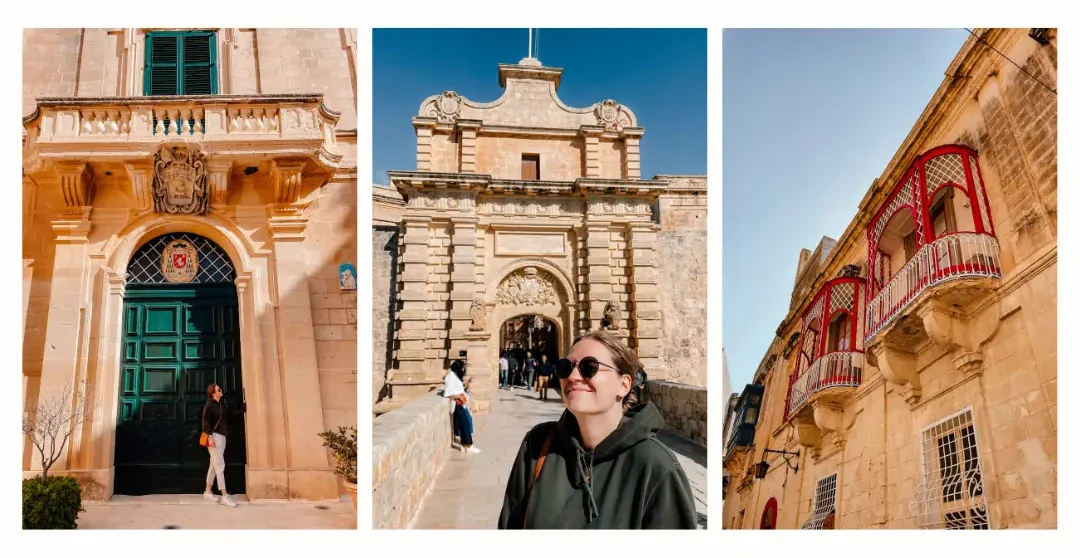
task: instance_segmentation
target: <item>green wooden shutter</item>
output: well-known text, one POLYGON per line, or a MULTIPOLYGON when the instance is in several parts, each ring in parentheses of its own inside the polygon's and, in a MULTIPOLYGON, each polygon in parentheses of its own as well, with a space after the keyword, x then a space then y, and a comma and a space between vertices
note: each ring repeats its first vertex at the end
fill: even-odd
POLYGON ((197 31, 185 33, 183 37, 183 48, 182 55, 183 70, 182 95, 208 95, 217 93, 216 66, 216 44, 214 32, 197 31))
POLYGON ((218 90, 216 76, 216 50, 215 31, 189 31, 187 32, 154 32, 148 34, 147 39, 144 85, 144 95, 204 95, 217 94, 218 90))
POLYGON ((180 95, 179 68, 179 43, 181 38, 179 33, 169 32, 149 33, 146 40, 146 51, 144 73, 144 95, 180 95))

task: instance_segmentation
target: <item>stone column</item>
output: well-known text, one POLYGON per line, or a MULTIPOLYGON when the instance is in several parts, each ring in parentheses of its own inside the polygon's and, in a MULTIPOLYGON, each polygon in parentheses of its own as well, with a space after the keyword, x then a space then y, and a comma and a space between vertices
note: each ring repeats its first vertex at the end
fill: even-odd
POLYGON ((413 124, 416 132, 417 144, 416 151, 417 171, 424 172, 428 172, 432 170, 432 139, 436 123, 435 119, 417 118, 413 118, 413 124))
POLYGON ((458 358, 459 351, 468 349, 468 342, 466 336, 472 324, 470 309, 475 296, 476 239, 477 231, 475 218, 455 217, 451 237, 450 314, 449 356, 451 360, 458 358))
MULTIPOLYGON (((633 223, 630 228, 631 262, 631 298, 634 326, 633 337, 636 341, 638 357, 651 375, 654 370, 662 371, 661 348, 661 338, 662 330, 660 305, 658 294, 655 247, 657 234, 655 225, 651 223, 633 223)), ((667 377, 666 371, 656 375, 658 379, 667 377)))
MULTIPOLYGON (((394 334, 398 344, 394 354, 398 364, 390 379, 393 383, 393 398, 409 398, 418 388, 397 385, 425 381, 424 365, 427 351, 428 303, 427 283, 429 278, 428 246, 430 238, 430 217, 406 215, 402 223, 400 288, 397 297, 400 305, 396 312, 396 325, 394 334)), ((420 385, 418 395, 427 390, 420 385)))
POLYGON ((624 143, 624 147, 622 162, 622 173, 624 179, 636 180, 641 178, 640 165, 640 140, 644 132, 644 128, 625 128, 622 132, 622 136, 624 143))
POLYGON ((481 121, 467 120, 459 120, 455 123, 460 134, 460 146, 459 153, 460 157, 459 166, 459 172, 464 173, 476 173, 476 141, 477 135, 482 123, 481 121))
POLYGON ((601 126, 587 126, 580 126, 579 132, 584 141, 585 149, 585 177, 590 178, 600 178, 599 141, 605 129, 601 126))
POLYGON ((473 378, 470 385, 473 403, 471 410, 472 414, 480 415, 488 413, 491 408, 493 395, 498 388, 498 379, 497 370, 493 365, 489 349, 489 341, 492 335, 490 331, 472 331, 465 334, 468 345, 468 375, 473 378))
POLYGON ((303 165, 276 161, 271 169, 278 209, 268 222, 274 246, 274 274, 276 279, 278 306, 278 325, 283 342, 279 348, 284 388, 283 401, 285 408, 289 455, 289 492, 307 499, 325 499, 338 497, 338 484, 318 434, 324 430, 321 396, 304 243, 307 218, 295 207, 281 207, 297 203, 303 165))

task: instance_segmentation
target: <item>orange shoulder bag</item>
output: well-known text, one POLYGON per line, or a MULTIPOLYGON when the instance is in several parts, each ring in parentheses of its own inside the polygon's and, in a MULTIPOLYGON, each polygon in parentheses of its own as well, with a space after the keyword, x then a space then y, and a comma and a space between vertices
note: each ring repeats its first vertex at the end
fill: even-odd
MULTIPOLYGON (((208 447, 209 441, 209 436, 206 432, 202 432, 200 437, 199 444, 204 447, 208 447)), ((222 417, 220 416, 213 430, 215 431, 219 425, 222 417)), ((204 406, 203 419, 205 419, 206 410, 206 406, 204 406)), ((224 413, 222 410, 222 416, 224 413)), ((201 420, 200 426, 202 422, 201 420)))

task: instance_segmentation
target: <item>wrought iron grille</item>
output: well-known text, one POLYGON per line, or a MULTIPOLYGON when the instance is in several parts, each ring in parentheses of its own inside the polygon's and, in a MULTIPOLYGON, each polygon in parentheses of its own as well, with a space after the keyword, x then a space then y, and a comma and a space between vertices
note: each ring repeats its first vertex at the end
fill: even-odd
POLYGON ((967 191, 967 181, 965 177, 962 155, 956 153, 949 153, 936 157, 927 163, 925 167, 926 177, 927 199, 932 200, 936 191, 946 184, 955 184, 967 191))
POLYGON ((925 429, 922 434, 922 449, 923 471, 921 483, 911 504, 911 510, 921 527, 956 530, 989 530, 989 515, 983 484, 983 478, 972 412, 968 409, 943 420, 925 429))
MULTIPOLYGON (((812 517, 808 521, 803 524, 802 529, 806 529, 817 530, 822 529, 826 521, 830 515, 835 513, 835 503, 837 479, 837 473, 832 474, 817 481, 815 493, 814 510, 812 517)), ((832 525, 824 527, 831 529, 832 525)))
POLYGON ((165 247, 174 240, 182 239, 192 244, 198 253, 198 271, 191 283, 233 283, 236 276, 234 266, 225 251, 210 239, 191 233, 169 233, 150 240, 136 251, 127 268, 126 284, 159 284, 168 283, 162 271, 162 260, 165 247))

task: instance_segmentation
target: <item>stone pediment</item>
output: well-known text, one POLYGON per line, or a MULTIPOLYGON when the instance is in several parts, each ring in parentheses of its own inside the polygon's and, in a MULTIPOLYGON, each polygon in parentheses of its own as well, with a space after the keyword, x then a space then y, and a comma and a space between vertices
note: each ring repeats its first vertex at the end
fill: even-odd
POLYGON ((546 68, 533 59, 526 59, 515 65, 499 65, 500 82, 505 89, 501 97, 490 103, 475 102, 451 90, 429 97, 421 103, 418 117, 433 119, 441 124, 451 124, 461 121, 480 121, 484 127, 517 127, 577 130, 584 126, 598 126, 610 132, 638 127, 637 118, 629 108, 612 100, 604 100, 583 108, 570 107, 561 101, 557 94, 562 72, 561 68, 546 68))

